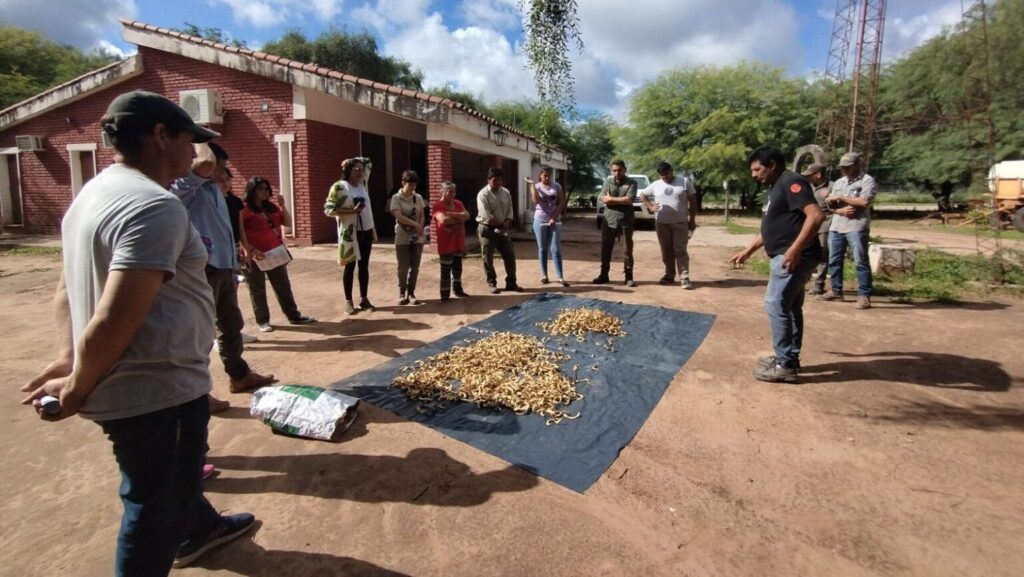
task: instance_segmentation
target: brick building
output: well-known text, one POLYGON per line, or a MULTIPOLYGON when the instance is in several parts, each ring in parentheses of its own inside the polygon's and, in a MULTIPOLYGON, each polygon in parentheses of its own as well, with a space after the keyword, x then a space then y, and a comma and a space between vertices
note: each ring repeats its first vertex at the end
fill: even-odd
POLYGON ((388 235, 394 224, 384 205, 398 186, 401 172, 411 168, 421 174, 420 194, 436 196, 441 181, 452 180, 458 185, 458 196, 475 215, 475 194, 484 184, 487 167, 503 167, 521 225, 529 222, 532 214, 522 177, 537 174, 539 164, 550 164, 560 172, 566 170, 568 158, 560 151, 542 151, 537 140, 459 103, 251 50, 230 46, 124 19, 124 39, 138 46, 138 54, 68 82, 0 112, 0 223, 5 228, 41 233, 59 233, 60 219, 83 184, 113 161, 113 150, 104 144, 98 122, 110 101, 120 93, 137 89, 151 90, 183 104, 195 117, 224 135, 218 141, 230 152, 235 191, 243 191, 247 178, 258 175, 269 179, 294 218, 286 232, 299 245, 336 240, 334 221, 323 216, 322 208, 330 185, 340 178, 340 161, 353 155, 371 158, 370 196, 379 232, 388 235))

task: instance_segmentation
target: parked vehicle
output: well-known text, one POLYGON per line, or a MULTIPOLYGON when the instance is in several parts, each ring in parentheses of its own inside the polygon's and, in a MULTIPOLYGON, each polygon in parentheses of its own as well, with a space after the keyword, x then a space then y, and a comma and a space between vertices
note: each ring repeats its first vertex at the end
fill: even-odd
POLYGON ((1003 161, 992 166, 988 175, 989 189, 994 195, 995 212, 993 216, 994 221, 1001 226, 1003 222, 1009 220, 1017 231, 1024 232, 1024 159, 1014 161, 1003 161))
MULTIPOLYGON (((627 177, 634 179, 637 183, 637 197, 633 204, 634 216, 637 228, 644 224, 649 224, 652 229, 654 228, 655 214, 649 211, 639 199, 639 192, 645 189, 650 185, 650 181, 646 175, 638 174, 631 174, 627 177)), ((605 205, 600 200, 600 187, 598 193, 596 226, 599 230, 602 226, 604 218, 605 205)))

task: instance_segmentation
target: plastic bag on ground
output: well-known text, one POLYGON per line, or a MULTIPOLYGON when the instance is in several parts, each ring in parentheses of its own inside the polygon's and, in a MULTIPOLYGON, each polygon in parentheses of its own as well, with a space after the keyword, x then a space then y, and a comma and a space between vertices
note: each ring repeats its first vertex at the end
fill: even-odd
POLYGON ((338 439, 354 422, 359 399, 335 391, 311 386, 285 385, 258 389, 253 393, 250 406, 250 414, 259 419, 276 431, 291 435, 329 441, 338 439))

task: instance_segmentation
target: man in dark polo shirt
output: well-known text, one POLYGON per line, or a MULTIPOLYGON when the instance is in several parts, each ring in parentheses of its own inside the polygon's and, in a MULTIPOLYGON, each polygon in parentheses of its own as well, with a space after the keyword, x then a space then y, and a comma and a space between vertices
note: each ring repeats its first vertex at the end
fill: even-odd
POLYGON ((762 245, 770 259, 770 274, 765 299, 765 309, 768 316, 773 341, 774 355, 761 359, 753 371, 755 379, 768 382, 795 382, 800 364, 800 355, 804 328, 803 317, 804 288, 820 259, 821 248, 816 234, 824 217, 815 199, 811 185, 805 178, 784 168, 784 160, 780 149, 764 145, 752 151, 748 158, 753 178, 770 189, 761 224, 761 231, 748 246, 729 260, 735 265, 742 264, 762 245))
POLYGON ((627 176, 625 163, 621 160, 616 160, 611 163, 611 176, 605 181, 599 200, 606 205, 601 229, 602 233, 601 248, 601 267, 599 275, 593 280, 593 284, 607 284, 609 280, 610 263, 614 246, 620 235, 624 237, 624 267, 625 285, 630 287, 635 286, 633 279, 633 249, 634 211, 633 204, 637 196, 637 182, 627 176))

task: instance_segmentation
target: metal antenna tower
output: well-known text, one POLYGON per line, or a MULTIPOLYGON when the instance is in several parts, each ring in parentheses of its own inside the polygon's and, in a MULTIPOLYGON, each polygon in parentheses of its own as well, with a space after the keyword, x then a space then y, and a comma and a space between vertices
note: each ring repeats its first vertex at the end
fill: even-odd
POLYGON ((842 140, 845 135, 841 133, 846 122, 846 115, 840 113, 842 87, 846 79, 846 68, 857 0, 836 0, 836 7, 827 61, 824 76, 831 94, 828 108, 816 127, 816 141, 824 146, 826 152, 831 153, 837 141, 842 140))
POLYGON ((853 73, 853 90, 848 147, 848 151, 860 150, 862 158, 862 168, 867 171, 877 119, 877 91, 884 31, 886 0, 861 0, 859 31, 856 47, 856 58, 853 73))
MULTIPOLYGON (((996 258, 1001 247, 1001 221, 996 208, 995 195, 989 193, 987 185, 987 172, 995 157, 995 132, 991 112, 991 98, 992 88, 989 64, 987 24, 988 16, 985 0, 975 0, 969 3, 961 0, 962 15, 961 30, 964 42, 966 64, 965 69, 965 91, 962 108, 971 173, 970 195, 986 197, 986 210, 991 210, 991 216, 975 219, 976 247, 979 255, 996 258)), ((1002 281, 1001 262, 997 264, 997 280, 1002 281)))

